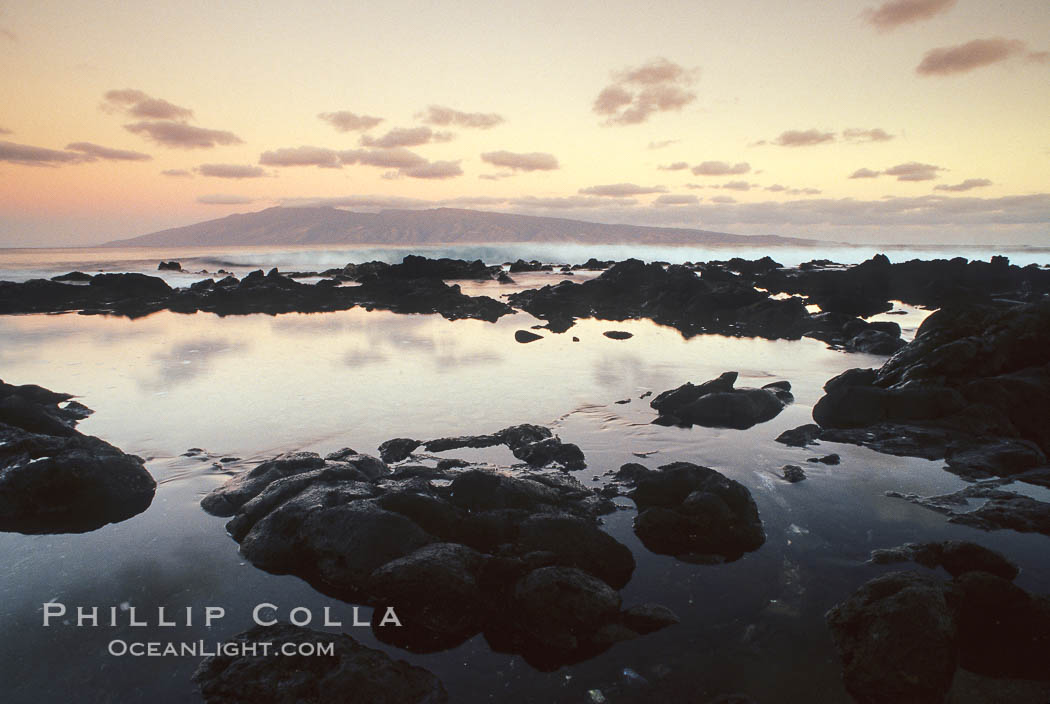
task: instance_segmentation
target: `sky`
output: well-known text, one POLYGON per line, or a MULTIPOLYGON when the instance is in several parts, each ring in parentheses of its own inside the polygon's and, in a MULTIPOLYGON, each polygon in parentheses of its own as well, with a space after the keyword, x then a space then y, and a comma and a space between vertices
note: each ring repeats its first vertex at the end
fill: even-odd
POLYGON ((608 222, 695 228, 745 234, 775 234, 860 243, 1050 244, 1050 5, 1044 0, 841 0, 662 1, 651 7, 623 0, 498 3, 457 0, 435 3, 388 0, 382 3, 164 0, 18 0, 0 5, 0 247, 89 245, 272 206, 328 205, 355 210, 457 207, 608 222))

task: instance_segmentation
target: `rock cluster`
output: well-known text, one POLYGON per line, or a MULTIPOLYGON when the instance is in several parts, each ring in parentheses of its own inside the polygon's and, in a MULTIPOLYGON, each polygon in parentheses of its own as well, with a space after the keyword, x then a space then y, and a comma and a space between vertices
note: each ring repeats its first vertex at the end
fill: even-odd
POLYGON ((140 458, 130 455, 95 437, 84 435, 75 429, 77 422, 92 412, 67 394, 56 393, 35 385, 14 386, 0 381, 0 530, 32 533, 84 532, 131 517, 145 510, 152 502, 156 485, 140 458))
POLYGON ((576 444, 563 442, 546 427, 527 424, 509 427, 492 434, 441 438, 425 441, 402 438, 397 438, 384 442, 379 448, 381 458, 386 462, 394 463, 407 459, 420 445, 428 452, 442 452, 464 448, 481 448, 506 445, 516 458, 534 467, 542 467, 555 464, 568 471, 578 470, 586 467, 584 454, 576 444))
MULTIPOLYGON (((515 475, 469 467, 402 465, 393 470, 381 460, 346 449, 323 458, 309 452, 277 457, 233 479, 204 498, 201 505, 210 513, 232 517, 226 527, 246 558, 262 570, 299 575, 327 593, 354 602, 395 608, 402 627, 372 623, 377 638, 421 653, 450 648, 481 632, 496 650, 520 653, 537 668, 549 669, 590 657, 617 642, 672 623, 677 619, 650 604, 643 609, 622 609, 619 590, 628 582, 635 566, 630 550, 597 527, 597 515, 614 509, 613 504, 566 475, 531 472, 515 475)), ((513 442, 525 439, 544 443, 535 426, 519 426, 492 436, 467 436, 513 442)), ((385 442, 385 450, 405 453, 416 440, 385 442)), ((443 446, 469 447, 468 438, 442 439, 443 446)))

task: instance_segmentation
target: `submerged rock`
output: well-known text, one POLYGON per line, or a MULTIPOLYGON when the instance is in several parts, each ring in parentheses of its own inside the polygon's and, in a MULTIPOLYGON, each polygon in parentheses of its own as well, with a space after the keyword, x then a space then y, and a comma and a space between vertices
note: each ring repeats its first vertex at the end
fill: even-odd
MULTIPOLYGON (((563 442, 547 428, 529 424, 523 424, 506 428, 492 434, 443 438, 420 442, 428 452, 441 452, 463 448, 482 448, 503 445, 507 446, 516 458, 537 468, 557 464, 567 471, 579 470, 586 467, 585 456, 577 445, 563 442)), ((404 439, 395 439, 383 444, 401 442, 404 439)))
POLYGON ((790 384, 786 382, 775 382, 760 389, 748 388, 734 389, 737 372, 726 372, 717 378, 698 385, 687 383, 675 389, 662 392, 649 403, 659 414, 656 422, 663 425, 722 427, 745 429, 774 418, 793 398, 790 392, 790 384))
POLYGON ((322 632, 286 624, 259 626, 235 636, 230 642, 244 644, 271 643, 270 655, 264 655, 260 645, 258 655, 216 655, 204 659, 193 675, 206 704, 301 704, 305 702, 342 701, 358 701, 373 704, 444 704, 449 699, 441 682, 429 671, 391 658, 381 651, 366 647, 347 635, 322 632), (333 655, 275 655, 284 646, 308 648, 322 644, 333 646, 333 655))
POLYGON ((74 427, 90 410, 75 401, 62 408, 58 404, 72 397, 33 385, 16 386, 0 382, 0 530, 28 533, 84 532, 137 515, 150 506, 157 484, 144 466, 144 461, 95 437, 83 435, 74 427))
POLYGON ((908 543, 896 548, 873 550, 870 561, 874 564, 889 564, 897 562, 912 561, 930 568, 943 567, 953 578, 969 572, 985 572, 1007 580, 1013 580, 1019 573, 1018 568, 999 553, 972 542, 951 540, 937 543, 908 543))

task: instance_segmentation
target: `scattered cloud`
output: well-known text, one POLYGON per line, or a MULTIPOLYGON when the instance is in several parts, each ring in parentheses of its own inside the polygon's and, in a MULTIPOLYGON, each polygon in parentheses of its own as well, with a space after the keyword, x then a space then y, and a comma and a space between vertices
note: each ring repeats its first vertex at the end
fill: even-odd
POLYGON ((680 140, 664 140, 662 141, 653 141, 649 142, 648 149, 653 150, 665 148, 669 146, 680 142, 680 140))
POLYGON ((875 8, 870 8, 864 13, 867 21, 882 31, 888 31, 903 25, 925 20, 947 11, 956 4, 956 0, 890 0, 875 8))
POLYGON ((7 135, 14 134, 12 130, 6 128, 0 127, 0 135, 7 135))
POLYGON ((92 159, 97 159, 127 161, 144 161, 153 159, 150 155, 134 151, 114 149, 87 142, 77 142, 66 145, 66 149, 83 153, 92 159))
POLYGON ((666 193, 668 188, 661 186, 647 187, 629 183, 598 185, 579 189, 579 193, 583 195, 589 195, 605 197, 625 197, 661 193, 666 193))
POLYGON ((517 171, 523 171, 528 172, 546 170, 555 170, 559 168, 558 160, 553 154, 536 152, 530 153, 515 153, 506 150, 482 153, 481 160, 498 167, 508 168, 517 171))
POLYGON ((364 134, 359 141, 364 146, 388 149, 402 147, 420 146, 432 142, 442 142, 452 140, 452 134, 445 132, 435 132, 430 127, 423 126, 414 128, 397 128, 390 130, 385 136, 374 138, 364 134))
POLYGON ((11 30, 5 27, 0 27, 0 38, 10 41, 17 41, 17 35, 11 30))
POLYGON ((882 172, 866 168, 860 168, 852 173, 849 177, 849 179, 865 179, 878 177, 882 172))
POLYGON ((996 37, 987 39, 976 39, 960 45, 936 48, 927 52, 916 69, 917 74, 928 76, 940 76, 968 72, 978 68, 1018 57, 1025 57, 1036 60, 1046 52, 1028 52, 1024 41, 996 37))
POLYGON ((459 161, 435 161, 420 165, 401 169, 400 173, 411 178, 424 179, 445 179, 457 177, 463 175, 463 170, 459 165, 459 161))
POLYGON ((887 175, 896 176, 898 181, 906 181, 908 182, 930 180, 937 178, 939 171, 943 171, 945 168, 934 165, 915 162, 907 162, 892 167, 882 172, 887 175))
POLYGON ((161 172, 162 175, 170 177, 188 177, 192 178, 193 175, 191 171, 183 169, 169 169, 161 172))
POLYGON ((746 181, 737 180, 728 182, 721 185, 721 188, 740 191, 749 191, 753 185, 746 181))
MULTIPOLYGON (((357 164, 386 168, 405 169, 417 168, 428 164, 428 160, 413 152, 403 148, 389 148, 387 149, 359 150, 351 150, 339 152, 338 156, 342 164, 352 165, 357 164)), ((434 162, 438 163, 454 163, 452 162, 434 162)))
POLYGON ((203 164, 194 169, 203 176, 234 179, 255 178, 263 177, 268 174, 265 170, 257 166, 229 164, 203 164))
POLYGON ((657 168, 661 170, 671 171, 675 171, 684 170, 688 168, 688 163, 683 161, 676 162, 666 165, 661 165, 657 168))
POLYGON ((482 174, 478 176, 479 179, 496 181, 512 177, 514 173, 508 172, 498 172, 496 173, 486 174, 482 174))
POLYGON ((466 128, 489 129, 505 122, 505 118, 495 113, 468 113, 437 105, 430 105, 421 120, 426 123, 437 126, 453 126, 466 128))
POLYGON ((966 179, 960 183, 951 185, 941 184, 934 187, 935 190, 954 192, 962 192, 971 190, 977 188, 986 187, 992 185, 992 181, 982 178, 966 179))
POLYGON ((664 58, 659 58, 645 64, 618 72, 613 74, 614 82, 603 89, 593 103, 592 110, 606 118, 605 125, 626 125, 644 123, 653 113, 679 110, 697 98, 691 88, 695 84, 698 71, 687 69, 664 58))
POLYGON ((197 203, 212 205, 235 205, 248 204, 255 201, 251 198, 237 195, 217 194, 210 194, 197 197, 197 203))
POLYGON ((805 188, 790 188, 785 192, 789 195, 818 195, 823 192, 819 189, 814 188, 810 187, 805 188))
POLYGON ((232 132, 202 128, 179 122, 169 121, 143 121, 124 125, 125 129, 133 133, 143 135, 160 145, 173 148, 189 149, 204 148, 213 148, 219 145, 231 145, 240 144, 244 142, 232 132))
POLYGON ((787 191, 789 187, 779 184, 775 184, 765 187, 764 190, 772 192, 780 192, 787 191))
POLYGON ((329 149, 304 145, 299 147, 291 148, 283 148, 265 152, 260 155, 259 164, 267 166, 315 166, 323 168, 340 168, 342 164, 339 155, 336 151, 329 149))
POLYGON ((374 127, 383 122, 383 118, 376 117, 365 115, 360 115, 347 111, 337 111, 318 114, 318 118, 327 122, 339 132, 362 131, 366 131, 374 127))
POLYGON ((653 205, 660 206, 671 206, 696 205, 701 201, 696 195, 688 194, 682 194, 678 195, 661 195, 653 201, 653 205))
POLYGON ((507 200, 509 204, 518 207, 531 208, 548 210, 604 208, 611 205, 624 206, 633 206, 638 202, 633 199, 612 199, 601 197, 580 196, 562 197, 544 197, 527 196, 507 200))
MULTIPOLYGON (((772 144, 790 147, 811 146, 835 141, 835 132, 822 131, 814 128, 806 130, 789 130, 781 133, 777 138, 772 141, 772 144)), ((765 143, 764 141, 758 144, 765 143)))
POLYGON ((895 136, 888 133, 884 130, 880 128, 867 129, 851 128, 843 131, 842 136, 848 142, 883 142, 892 140, 895 136))
POLYGON ((732 204, 737 202, 736 199, 730 196, 715 196, 710 199, 711 202, 721 204, 732 204))
POLYGON ((108 90, 104 95, 104 101, 101 108, 109 112, 122 111, 131 116, 151 120, 172 120, 182 122, 193 118, 193 110, 175 105, 165 100, 152 97, 140 90, 132 89, 108 90))
POLYGON ((4 141, 0 141, 0 162, 6 162, 24 165, 34 165, 53 166, 65 163, 80 163, 93 160, 90 156, 82 153, 56 150, 4 141))
POLYGON ((691 172, 695 175, 715 176, 736 175, 747 174, 751 168, 749 163, 743 162, 730 165, 729 163, 720 161, 706 161, 693 167, 691 172))

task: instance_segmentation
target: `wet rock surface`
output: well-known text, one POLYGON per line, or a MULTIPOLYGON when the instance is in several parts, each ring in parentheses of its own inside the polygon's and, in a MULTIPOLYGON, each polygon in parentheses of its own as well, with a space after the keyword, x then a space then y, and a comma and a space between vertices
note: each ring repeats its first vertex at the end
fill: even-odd
POLYGON ((85 532, 129 518, 145 510, 152 502, 156 485, 140 458, 130 455, 95 437, 82 434, 74 426, 91 411, 81 404, 69 401, 71 395, 53 392, 35 385, 14 386, 0 381, 0 530, 33 533, 85 532))
POLYGON ((547 428, 529 424, 507 427, 493 434, 441 438, 420 442, 427 452, 441 452, 464 448, 481 448, 505 445, 510 449, 514 457, 534 467, 542 467, 555 464, 568 471, 586 468, 585 458, 579 447, 571 443, 564 443, 547 428))
MULTIPOLYGON (((438 467, 408 463, 391 468, 381 460, 349 450, 323 458, 308 452, 277 457, 231 479, 200 502, 208 512, 232 517, 226 527, 249 562, 270 572, 296 574, 331 596, 378 607, 372 629, 380 640, 412 651, 429 652, 451 648, 482 632, 495 650, 522 654, 535 668, 552 669, 588 658, 619 642, 676 622, 674 615, 656 605, 623 609, 619 592, 628 582, 636 565, 629 549, 598 527, 598 516, 615 509, 610 501, 561 472, 498 472, 459 462, 438 467), (380 623, 381 607, 394 607, 402 626, 380 623)), ((549 446, 556 437, 541 426, 514 426, 492 435, 445 438, 421 444, 429 451, 505 443, 530 457, 539 452, 533 445, 549 446)), ((416 441, 401 438, 383 445, 401 455, 416 441)))
POLYGON ((347 635, 312 630, 287 624, 271 626, 259 626, 235 636, 230 642, 245 644, 272 643, 270 656, 259 655, 211 656, 202 661, 193 676, 206 704, 300 704, 307 702, 359 701, 380 704, 443 704, 449 700, 442 683, 429 671, 391 658, 381 651, 366 647, 347 635), (271 654, 283 647, 317 646, 322 644, 333 646, 333 655, 309 655, 275 656, 271 654))
POLYGON ((747 552, 757 550, 765 541, 765 534, 754 499, 746 487, 714 470, 686 462, 675 462, 651 471, 633 463, 622 467, 617 477, 632 484, 634 488, 627 494, 637 505, 638 513, 635 522, 635 532, 646 547, 655 553, 671 555, 685 562, 712 564, 737 560, 747 552))
POLYGON ((514 312, 508 305, 485 296, 471 297, 462 293, 458 285, 447 285, 441 278, 492 278, 491 268, 476 262, 461 262, 457 260, 432 260, 408 255, 400 265, 351 265, 336 276, 311 285, 302 283, 273 269, 269 272, 254 271, 239 280, 231 276, 219 280, 205 279, 185 288, 173 289, 160 278, 139 274, 96 274, 85 285, 52 280, 32 280, 22 283, 0 282, 0 314, 76 311, 139 317, 161 310, 188 313, 203 311, 224 315, 259 313, 316 312, 344 310, 357 306, 403 313, 437 313, 451 320, 469 318, 493 322, 502 316, 514 312), (357 281, 357 286, 341 286, 340 281, 357 281))
POLYGON ((874 564, 889 564, 912 561, 929 568, 943 567, 951 576, 957 577, 968 572, 985 572, 1011 581, 1020 573, 1016 566, 999 553, 969 541, 952 541, 933 543, 908 543, 898 547, 872 551, 870 561, 874 564))
MULTIPOLYGON (((1010 529, 1020 532, 1035 532, 1050 536, 1050 504, 1019 493, 1001 489, 1013 482, 1007 481, 992 481, 977 483, 950 494, 926 497, 898 492, 887 492, 887 497, 900 498, 948 516, 950 522, 990 531, 1004 529, 1010 529), (970 504, 972 499, 979 505, 975 508, 970 504)), ((1018 475, 1017 479, 1024 480, 1026 475, 1018 475)))
POLYGON ((852 369, 830 380, 824 387, 826 394, 815 406, 812 415, 821 428, 812 438, 866 445, 881 452, 945 460, 951 470, 970 478, 1019 475, 1046 464, 1050 435, 1045 419, 1050 413, 1050 301, 1035 303, 953 307, 932 313, 920 327, 915 339, 877 370, 852 369))
POLYGON ((654 397, 650 404, 659 414, 656 423, 663 425, 722 427, 745 429, 774 418, 793 398, 790 392, 790 384, 784 381, 771 383, 759 389, 751 388, 734 388, 738 372, 726 372, 717 378, 698 385, 687 383, 677 388, 663 392, 654 397))

